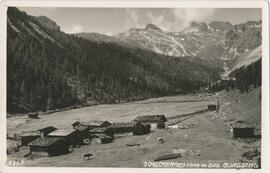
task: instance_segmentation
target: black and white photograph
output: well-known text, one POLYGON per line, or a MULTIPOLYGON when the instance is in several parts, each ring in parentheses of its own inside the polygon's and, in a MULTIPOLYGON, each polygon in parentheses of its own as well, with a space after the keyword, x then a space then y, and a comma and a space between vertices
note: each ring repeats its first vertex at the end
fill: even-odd
POLYGON ((263 50, 263 26, 262 8, 197 8, 194 4, 194 8, 176 7, 148 8, 130 7, 51 7, 11 6, 6 9, 6 134, 4 134, 6 142, 6 158, 5 165, 11 167, 77 167, 100 168, 139 168, 216 169, 261 169, 262 155, 262 141, 269 136, 262 136, 263 127, 269 131, 269 123, 263 125, 262 114, 262 96, 264 99, 262 75, 270 71, 262 71, 263 50))

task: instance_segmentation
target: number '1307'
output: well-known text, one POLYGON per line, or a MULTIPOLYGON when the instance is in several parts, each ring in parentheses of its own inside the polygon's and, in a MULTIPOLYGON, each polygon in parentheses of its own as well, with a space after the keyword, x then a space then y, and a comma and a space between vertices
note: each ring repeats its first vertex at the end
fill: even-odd
POLYGON ((13 166, 22 166, 24 162, 24 160, 10 160, 9 162, 8 160, 8 165, 13 166))

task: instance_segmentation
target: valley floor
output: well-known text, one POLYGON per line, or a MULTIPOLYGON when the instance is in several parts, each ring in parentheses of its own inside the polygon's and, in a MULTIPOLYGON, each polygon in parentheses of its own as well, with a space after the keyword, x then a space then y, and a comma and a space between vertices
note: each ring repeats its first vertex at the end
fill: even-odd
MULTIPOLYGON (((260 108, 260 87, 245 94, 241 94, 236 91, 227 92, 223 91, 213 95, 196 94, 190 95, 185 95, 157 98, 132 103, 109 105, 103 105, 88 107, 55 113, 41 116, 41 119, 28 119, 27 116, 7 117, 7 131, 9 134, 38 129, 47 126, 52 125, 58 128, 68 129, 72 128, 71 124, 75 121, 80 120, 84 121, 91 120, 105 120, 113 122, 129 121, 134 119, 136 116, 146 114, 164 114, 168 118, 169 124, 175 122, 179 125, 187 126, 192 128, 182 129, 178 128, 174 129, 163 129, 146 135, 138 136, 132 136, 115 139, 112 143, 106 144, 100 144, 77 147, 70 154, 54 157, 37 157, 32 159, 23 157, 30 150, 27 148, 22 148, 17 152, 8 155, 8 160, 24 160, 24 166, 85 167, 143 167, 146 161, 152 161, 158 156, 171 153, 175 150, 186 151, 190 153, 182 157, 167 161, 201 163, 230 161, 231 162, 255 162, 256 158, 249 160, 242 156, 245 152, 256 149, 260 150, 260 139, 246 140, 234 139, 226 130, 227 125, 232 122, 238 120, 248 121, 257 125, 257 131, 260 131, 260 121, 261 117, 260 108), (181 121, 181 115, 190 113, 206 109, 208 104, 217 102, 219 100, 221 107, 219 113, 211 111, 195 114, 187 119, 181 121), (83 160, 82 153, 93 153, 93 159, 89 160, 83 160), (156 140, 160 137, 164 139, 165 143, 161 143, 156 140), (127 144, 137 144, 134 146, 127 146, 127 144), (177 115, 180 119, 172 119, 177 115)), ((8 146, 11 146, 15 141, 8 140, 8 146)))

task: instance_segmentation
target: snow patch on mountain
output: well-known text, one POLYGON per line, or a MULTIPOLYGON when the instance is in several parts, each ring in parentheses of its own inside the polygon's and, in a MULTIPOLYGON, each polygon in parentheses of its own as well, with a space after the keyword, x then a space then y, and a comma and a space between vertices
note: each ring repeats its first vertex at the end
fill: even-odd
MULTIPOLYGON (((206 49, 205 43, 206 44, 214 45, 224 41, 224 33, 217 33, 212 29, 210 25, 203 23, 193 23, 192 25, 181 32, 169 32, 161 30, 160 28, 152 24, 147 24, 145 28, 141 29, 133 28, 124 33, 121 33, 114 36, 119 39, 129 42, 133 42, 147 49, 149 49, 157 53, 169 56, 183 57, 184 56, 196 56, 202 49, 206 49)), ((207 56, 203 57, 209 59, 207 56)), ((211 47, 208 48, 211 49, 211 47)))
POLYGON ((181 44, 177 41, 176 41, 174 37, 170 37, 176 45, 178 45, 182 50, 185 55, 190 55, 183 46, 182 44, 181 44))
POLYGON ((255 62, 261 58, 262 56, 262 48, 260 45, 259 47, 242 55, 238 60, 238 61, 234 68, 236 69, 240 68, 244 66, 245 67, 255 62))
POLYGON ((231 69, 227 68, 226 67, 226 72, 221 76, 226 77, 227 77, 234 71, 241 68, 244 68, 257 61, 262 58, 262 49, 261 45, 256 48, 252 50, 248 51, 240 56, 237 60, 235 64, 231 69))

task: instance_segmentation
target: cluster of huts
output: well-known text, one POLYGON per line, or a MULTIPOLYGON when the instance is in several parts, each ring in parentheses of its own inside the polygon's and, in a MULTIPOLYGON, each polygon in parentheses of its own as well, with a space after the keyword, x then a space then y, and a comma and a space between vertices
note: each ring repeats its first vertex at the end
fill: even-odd
MULTIPOLYGON (((81 121, 77 121, 72 124, 72 128, 68 129, 57 129, 56 127, 50 126, 33 131, 29 132, 25 132, 20 135, 21 142, 21 146, 29 146, 30 150, 29 154, 34 155, 38 155, 53 156, 65 154, 71 152, 75 146, 79 145, 100 144, 108 143, 112 142, 115 138, 128 136, 133 135, 142 135, 147 134, 158 129, 164 129, 167 121, 166 117, 163 115, 144 115, 136 117, 133 121, 129 122, 116 122, 112 123, 107 121, 89 121, 85 122, 81 121)), ((238 138, 249 138, 254 137, 254 128, 252 125, 239 121, 230 125, 233 137, 238 138)), ((208 110, 213 111, 219 109, 219 103, 215 104, 208 105, 208 110)))
POLYGON ((168 121, 164 115, 146 115, 136 117, 133 121, 129 122, 125 122, 111 123, 107 121, 89 121, 87 122, 77 121, 72 124, 72 129, 67 130, 59 129, 55 128, 57 127, 50 126, 34 131, 21 134, 21 146, 30 146, 30 155, 38 155, 53 156, 65 154, 71 152, 74 146, 79 145, 99 144, 104 143, 108 143, 112 142, 115 138, 127 136, 132 135, 142 135, 147 134, 157 129, 165 128, 165 123, 168 121))

